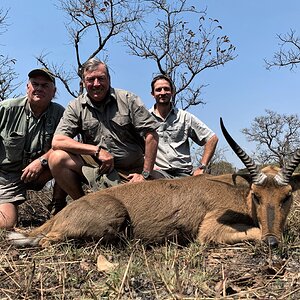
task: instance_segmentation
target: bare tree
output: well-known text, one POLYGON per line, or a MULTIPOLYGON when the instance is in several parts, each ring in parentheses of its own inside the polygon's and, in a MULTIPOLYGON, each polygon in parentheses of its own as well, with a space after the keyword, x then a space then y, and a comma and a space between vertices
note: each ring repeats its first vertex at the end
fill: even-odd
MULTIPOLYGON (((17 74, 14 70, 14 65, 16 61, 15 59, 9 58, 9 56, 0 53, 0 101, 6 99, 18 88, 20 84, 15 83, 15 80, 17 76, 17 74)), ((0 9, 0 35, 4 34, 6 32, 8 24, 7 25, 6 21, 8 14, 8 10, 4 11, 3 9, 0 9)))
MULTIPOLYGON (((209 164, 207 172, 213 175, 218 175, 228 173, 232 173, 236 170, 235 169, 232 164, 226 161, 225 153, 228 149, 225 147, 217 147, 215 152, 209 164)), ((200 147, 194 143, 192 142, 191 146, 192 158, 192 162, 195 167, 197 167, 198 166, 202 156, 203 156, 204 147, 200 147)))
POLYGON ((236 171, 236 170, 231 163, 230 163, 225 160, 220 160, 222 161, 217 161, 211 164, 210 171, 211 169, 210 174, 215 175, 229 174, 237 172, 236 171))
POLYGON ((197 10, 195 6, 188 6, 188 0, 171 1, 151 0, 150 3, 152 11, 151 20, 153 24, 149 31, 149 22, 146 30, 141 23, 139 28, 127 31, 130 32, 124 40, 133 55, 146 59, 152 59, 156 64, 158 73, 166 74, 171 77, 177 87, 175 97, 175 102, 180 104, 184 110, 193 105, 197 105, 204 102, 201 97, 201 91, 205 84, 199 85, 195 84, 195 80, 200 73, 207 69, 214 68, 223 65, 227 62, 233 60, 235 48, 231 43, 227 35, 218 35, 222 29, 218 21, 219 20, 207 18, 205 10, 197 10), (153 22, 153 16, 157 16, 156 22, 153 22))
POLYGON ((67 90, 73 97, 77 97, 84 90, 81 84, 78 91, 71 90, 71 82, 76 78, 81 78, 81 69, 84 62, 89 59, 98 55, 101 51, 105 51, 108 43, 111 39, 122 33, 141 20, 144 12, 143 1, 121 0, 109 0, 105 1, 89 0, 59 0, 60 4, 59 9, 63 10, 68 18, 68 22, 65 26, 69 34, 71 44, 74 48, 75 54, 76 65, 73 70, 67 70, 65 65, 60 65, 48 62, 47 59, 48 54, 41 54, 37 59, 44 67, 48 67, 53 71, 57 78, 61 80, 67 90), (91 36, 96 37, 91 40, 91 36), (85 41, 89 38, 89 43, 85 41))
POLYGON ((255 157, 262 165, 275 163, 281 167, 285 166, 286 162, 290 160, 290 158, 295 151, 300 148, 300 120, 297 114, 291 115, 279 114, 270 110, 266 110, 266 116, 260 116, 255 118, 251 125, 251 128, 245 128, 241 131, 246 135, 248 141, 253 141, 257 143, 255 157))
POLYGON ((277 35, 278 38, 280 42, 279 43, 279 50, 276 52, 271 60, 266 60, 265 58, 266 69, 270 69, 273 67, 283 67, 288 66, 291 70, 296 67, 300 62, 300 37, 295 34, 297 33, 293 30, 290 30, 290 32, 285 34, 277 35))

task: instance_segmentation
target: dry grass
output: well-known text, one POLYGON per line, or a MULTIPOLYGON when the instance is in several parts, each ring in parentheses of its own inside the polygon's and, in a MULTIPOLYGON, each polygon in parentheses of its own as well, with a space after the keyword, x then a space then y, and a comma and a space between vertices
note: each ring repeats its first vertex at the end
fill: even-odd
MULTIPOLYGON (((196 243, 192 243, 185 248, 173 243, 145 248, 139 241, 128 241, 124 244, 103 246, 98 242, 86 242, 70 241, 52 245, 49 249, 33 248, 23 248, 19 249, 7 243, 4 231, 0 233, 1 248, 0 261, 0 299, 217 299, 300 299, 300 240, 299 236, 300 228, 300 204, 298 196, 289 219, 285 238, 285 242, 281 248, 272 251, 262 244, 239 244, 234 246, 216 245, 202 246, 196 243), (115 268, 105 271, 98 271, 97 260, 102 254, 108 261, 115 264, 115 268)), ((26 214, 26 208, 30 211, 38 211, 34 204, 37 198, 28 202, 23 209, 23 218, 26 214)), ((39 205, 43 212, 46 202, 39 205)))

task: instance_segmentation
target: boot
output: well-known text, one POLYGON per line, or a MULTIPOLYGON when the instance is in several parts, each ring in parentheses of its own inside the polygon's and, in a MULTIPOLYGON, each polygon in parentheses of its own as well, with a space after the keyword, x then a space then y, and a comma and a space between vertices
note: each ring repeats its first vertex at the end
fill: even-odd
POLYGON ((48 206, 48 211, 50 212, 50 216, 54 216, 55 215, 64 208, 67 204, 67 199, 66 201, 67 195, 67 194, 55 181, 53 189, 53 194, 51 203, 48 206))
POLYGON ((51 203, 47 206, 48 210, 50 214, 50 216, 54 216, 55 215, 64 208, 67 204, 66 198, 62 199, 52 199, 51 203))

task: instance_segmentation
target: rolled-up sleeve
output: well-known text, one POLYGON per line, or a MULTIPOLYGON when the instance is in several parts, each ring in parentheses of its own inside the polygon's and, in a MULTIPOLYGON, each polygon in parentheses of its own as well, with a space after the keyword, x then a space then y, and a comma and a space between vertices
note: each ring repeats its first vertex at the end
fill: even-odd
POLYGON ((60 121, 56 129, 55 134, 56 135, 62 135, 67 136, 73 138, 77 135, 79 134, 80 127, 79 125, 80 121, 78 108, 77 108, 75 100, 72 100, 68 105, 64 112, 63 116, 60 121))
POLYGON ((155 131, 159 126, 159 124, 152 114, 146 108, 141 100, 138 96, 133 95, 132 99, 131 100, 131 115, 132 123, 135 127, 136 131, 140 133, 140 135, 144 136, 149 132, 155 131))
POLYGON ((191 119, 190 133, 189 135, 192 140, 199 145, 203 145, 215 134, 207 125, 197 118, 191 114, 189 114, 189 115, 191 119))

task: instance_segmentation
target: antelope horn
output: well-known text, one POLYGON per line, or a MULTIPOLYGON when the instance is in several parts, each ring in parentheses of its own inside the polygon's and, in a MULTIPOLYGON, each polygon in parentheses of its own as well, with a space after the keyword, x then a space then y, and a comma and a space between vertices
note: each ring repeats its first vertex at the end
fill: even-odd
POLYGON ((298 149, 294 154, 289 162, 288 162, 286 166, 282 168, 282 169, 275 177, 276 180, 279 184, 284 185, 288 184, 293 173, 297 166, 299 165, 300 161, 300 149, 298 149))
POLYGON ((240 146, 235 142, 226 129, 223 123, 223 121, 221 117, 220 119, 220 124, 222 132, 226 140, 232 149, 240 159, 246 167, 248 170, 252 179, 252 183, 257 184, 262 184, 264 180, 266 177, 266 175, 260 172, 258 167, 254 162, 240 146))

